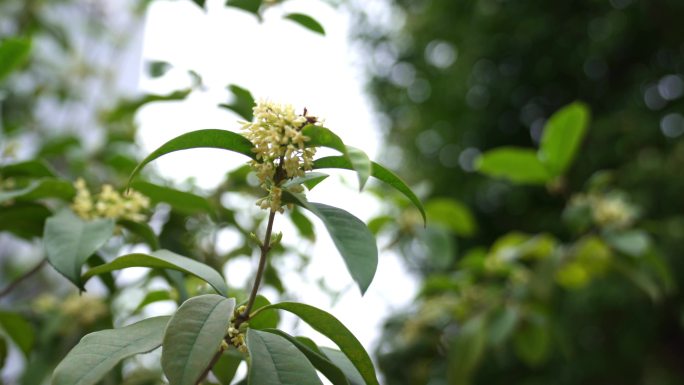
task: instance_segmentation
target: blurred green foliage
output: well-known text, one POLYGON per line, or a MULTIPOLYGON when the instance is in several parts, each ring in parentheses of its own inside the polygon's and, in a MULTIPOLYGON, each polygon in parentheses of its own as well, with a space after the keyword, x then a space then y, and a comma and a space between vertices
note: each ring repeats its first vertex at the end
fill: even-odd
POLYGON ((386 162, 413 173, 411 182, 424 184, 426 197, 470 209, 472 219, 440 209, 424 233, 408 206, 399 224, 376 219, 377 230, 390 236, 423 283, 414 305, 389 319, 377 354, 387 384, 678 384, 684 381, 681 359, 684 354, 684 303, 679 288, 684 280, 684 263, 680 256, 684 239, 684 107, 684 3, 679 1, 591 0, 568 2, 467 0, 393 1, 384 6, 356 8, 356 36, 366 51, 371 90, 390 144, 386 162), (555 112, 575 101, 582 101, 592 113, 588 129, 552 128, 566 125, 555 112), (463 231, 476 222, 477 232, 463 231), (406 234, 419 234, 420 240, 411 240, 406 234))

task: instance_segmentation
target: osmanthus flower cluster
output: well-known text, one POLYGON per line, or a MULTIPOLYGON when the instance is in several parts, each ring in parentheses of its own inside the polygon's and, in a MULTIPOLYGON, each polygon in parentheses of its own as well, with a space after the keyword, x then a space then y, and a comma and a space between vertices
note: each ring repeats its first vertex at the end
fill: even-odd
MULTIPOLYGON (((217 293, 197 295, 185 300, 172 315, 149 318, 121 328, 96 332, 83 339, 56 368, 52 385, 95 384, 123 359, 162 346, 161 366, 170 385, 197 385, 216 367, 237 366, 242 359, 248 363, 248 384, 321 385, 318 371, 336 385, 355 383, 378 385, 373 363, 361 344, 342 323, 329 313, 306 304, 293 302, 272 303, 258 294, 270 250, 280 241, 282 233, 273 231, 276 213, 291 214, 283 209, 284 205, 297 205, 319 218, 326 227, 351 276, 363 295, 372 282, 378 264, 378 251, 375 238, 364 222, 341 208, 308 201, 304 187, 310 190, 329 175, 315 171, 321 169, 340 169, 356 171, 361 189, 370 175, 388 184, 409 199, 425 220, 425 211, 419 199, 399 177, 379 164, 370 161, 363 151, 345 145, 339 137, 313 117, 296 113, 293 106, 261 101, 254 106, 252 122, 242 122, 242 133, 216 129, 193 131, 172 139, 146 157, 131 174, 131 181, 145 165, 167 153, 197 148, 219 148, 244 155, 258 177, 265 194, 255 198, 258 205, 270 212, 263 237, 256 236, 259 260, 254 282, 243 303, 228 297, 230 290, 223 275, 215 269, 196 260, 167 250, 123 255, 80 274, 81 266, 111 236, 112 219, 101 219, 82 225, 88 235, 80 257, 68 261, 52 260, 53 266, 61 266, 61 272, 80 287, 91 277, 124 268, 141 266, 177 270, 205 281, 217 293), (279 321, 278 310, 291 313, 331 340, 340 350, 319 347, 307 339, 297 338, 277 328, 279 321), (339 151, 339 155, 314 159, 317 147, 326 147, 339 151), (99 365, 83 365, 84 360, 97 361, 99 365)), ((133 201, 125 199, 106 187, 96 201, 80 181, 74 210, 84 215, 131 216, 146 204, 133 196, 133 201)), ((55 237, 49 237, 47 248, 58 249, 59 245, 50 243, 59 239, 61 228, 55 221, 51 227, 55 237)), ((231 378, 221 378, 221 383, 231 383, 231 378)))
POLYGON ((245 137, 251 141, 256 159, 249 162, 259 178, 261 187, 268 191, 268 195, 256 202, 262 208, 282 212, 282 190, 280 185, 284 180, 296 177, 303 177, 306 171, 311 171, 313 164, 313 158, 316 152, 315 148, 307 148, 305 143, 311 139, 302 133, 303 128, 310 122, 317 122, 316 118, 296 114, 293 105, 279 104, 267 101, 261 101, 253 108, 254 122, 244 122, 243 128, 245 137))
POLYGON ((80 177, 74 184, 76 192, 71 209, 82 219, 89 220, 101 218, 120 219, 130 220, 136 222, 146 222, 147 216, 144 212, 150 207, 150 199, 136 191, 130 191, 124 195, 116 191, 111 185, 107 184, 103 185, 99 194, 93 197, 84 180, 80 177))

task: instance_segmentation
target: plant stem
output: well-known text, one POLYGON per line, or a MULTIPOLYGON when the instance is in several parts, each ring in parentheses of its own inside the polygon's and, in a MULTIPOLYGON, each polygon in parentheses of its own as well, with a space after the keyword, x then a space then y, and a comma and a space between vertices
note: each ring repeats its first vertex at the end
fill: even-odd
POLYGON ((255 279, 245 310, 236 318, 235 328, 239 327, 241 323, 247 321, 257 295, 261 280, 265 270, 268 252, 269 252, 271 247, 270 244, 273 225, 276 212, 275 210, 271 210, 269 215, 268 222, 264 239, 263 244, 260 248, 261 252, 260 258, 255 279))
POLYGON ((39 271, 47 262, 47 259, 44 259, 34 267, 19 277, 3 289, 0 293, 0 298, 8 294, 13 290, 23 281, 39 271))

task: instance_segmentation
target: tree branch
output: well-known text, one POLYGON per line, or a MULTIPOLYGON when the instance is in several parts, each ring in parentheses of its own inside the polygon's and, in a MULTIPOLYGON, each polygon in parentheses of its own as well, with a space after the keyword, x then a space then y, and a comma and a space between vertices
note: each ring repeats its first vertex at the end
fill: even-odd
POLYGON ((44 259, 34 267, 22 275, 12 282, 1 291, 0 292, 0 298, 8 294, 18 286, 22 282, 28 278, 32 275, 36 273, 47 263, 47 259, 44 259))

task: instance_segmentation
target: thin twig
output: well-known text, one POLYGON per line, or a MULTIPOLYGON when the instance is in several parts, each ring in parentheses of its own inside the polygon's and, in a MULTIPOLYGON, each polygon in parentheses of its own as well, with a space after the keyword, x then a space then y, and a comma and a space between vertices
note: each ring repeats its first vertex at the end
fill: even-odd
POLYGON ((261 247, 261 253, 255 279, 250 296, 245 309, 236 319, 235 328, 239 328, 240 324, 248 320, 250 313, 257 295, 261 280, 265 270, 268 252, 269 252, 271 247, 270 243, 273 225, 276 212, 275 210, 271 210, 269 215, 268 222, 264 239, 263 244, 261 247))
POLYGON ((20 283, 39 271, 47 262, 47 259, 44 259, 34 267, 19 277, 3 289, 0 293, 0 298, 8 294, 17 287, 20 283))

